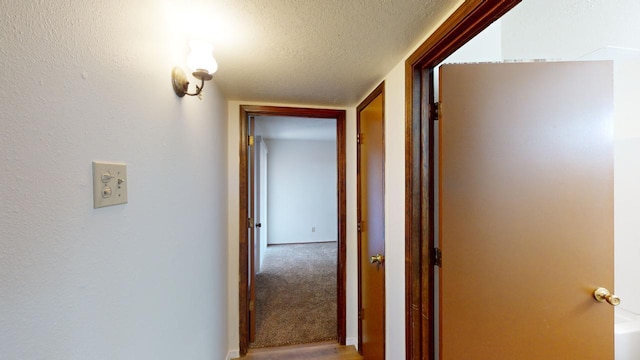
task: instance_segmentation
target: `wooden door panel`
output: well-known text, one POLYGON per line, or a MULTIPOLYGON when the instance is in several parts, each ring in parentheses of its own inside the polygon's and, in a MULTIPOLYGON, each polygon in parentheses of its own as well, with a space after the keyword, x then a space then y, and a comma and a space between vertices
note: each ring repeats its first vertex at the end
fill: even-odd
POLYGON ((361 316, 359 324, 360 334, 359 349, 364 358, 373 360, 384 359, 385 313, 385 300, 384 283, 385 279, 384 262, 380 264, 370 262, 370 257, 380 254, 384 256, 384 149, 383 94, 380 87, 371 99, 365 100, 366 105, 359 107, 358 116, 358 131, 360 138, 358 146, 358 219, 360 224, 359 241, 359 303, 361 311, 361 316))
POLYGON ((440 235, 443 258, 440 279, 440 343, 441 359, 613 359, 613 307, 593 301, 592 293, 598 286, 613 287, 613 222, 612 67, 610 63, 583 63, 539 63, 449 65, 441 66, 440 175, 440 235))

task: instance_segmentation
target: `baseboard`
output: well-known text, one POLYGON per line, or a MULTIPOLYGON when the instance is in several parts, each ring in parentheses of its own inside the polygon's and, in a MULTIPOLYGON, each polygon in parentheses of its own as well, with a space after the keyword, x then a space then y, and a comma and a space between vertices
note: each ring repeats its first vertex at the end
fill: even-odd
POLYGON ((357 350, 358 346, 358 338, 356 337, 347 337, 346 340, 346 346, 348 346, 353 345, 357 350))
POLYGON ((226 359, 227 360, 235 359, 240 357, 239 351, 237 350, 232 350, 234 351, 229 351, 227 356, 226 359))

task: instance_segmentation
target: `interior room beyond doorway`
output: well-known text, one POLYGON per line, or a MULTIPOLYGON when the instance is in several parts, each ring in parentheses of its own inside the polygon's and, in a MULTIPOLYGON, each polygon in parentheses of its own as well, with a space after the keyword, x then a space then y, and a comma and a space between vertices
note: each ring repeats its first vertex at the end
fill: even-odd
POLYGON ((255 120, 255 200, 256 222, 260 225, 255 235, 256 335, 251 347, 259 348, 329 341, 337 341, 336 322, 337 216, 337 180, 336 131, 335 120, 291 117, 257 116, 255 120))

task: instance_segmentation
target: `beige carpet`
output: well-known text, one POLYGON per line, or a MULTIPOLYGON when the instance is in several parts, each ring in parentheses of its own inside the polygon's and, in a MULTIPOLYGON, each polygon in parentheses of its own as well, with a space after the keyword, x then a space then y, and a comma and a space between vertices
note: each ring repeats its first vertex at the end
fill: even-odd
POLYGON ((336 285, 337 257, 337 242, 327 243, 295 244, 287 245, 272 245, 267 248, 262 271, 256 275, 256 340, 251 346, 252 348, 277 346, 317 342, 337 339, 336 285))

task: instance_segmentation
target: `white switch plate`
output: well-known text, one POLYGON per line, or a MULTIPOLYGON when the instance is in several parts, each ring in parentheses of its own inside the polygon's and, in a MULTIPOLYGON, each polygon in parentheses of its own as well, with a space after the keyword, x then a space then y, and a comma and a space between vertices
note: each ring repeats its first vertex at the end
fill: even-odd
POLYGON ((93 161, 93 182, 94 208, 98 208, 115 205, 124 204, 128 202, 127 191, 127 177, 126 164, 122 163, 113 163, 99 162, 93 161))

